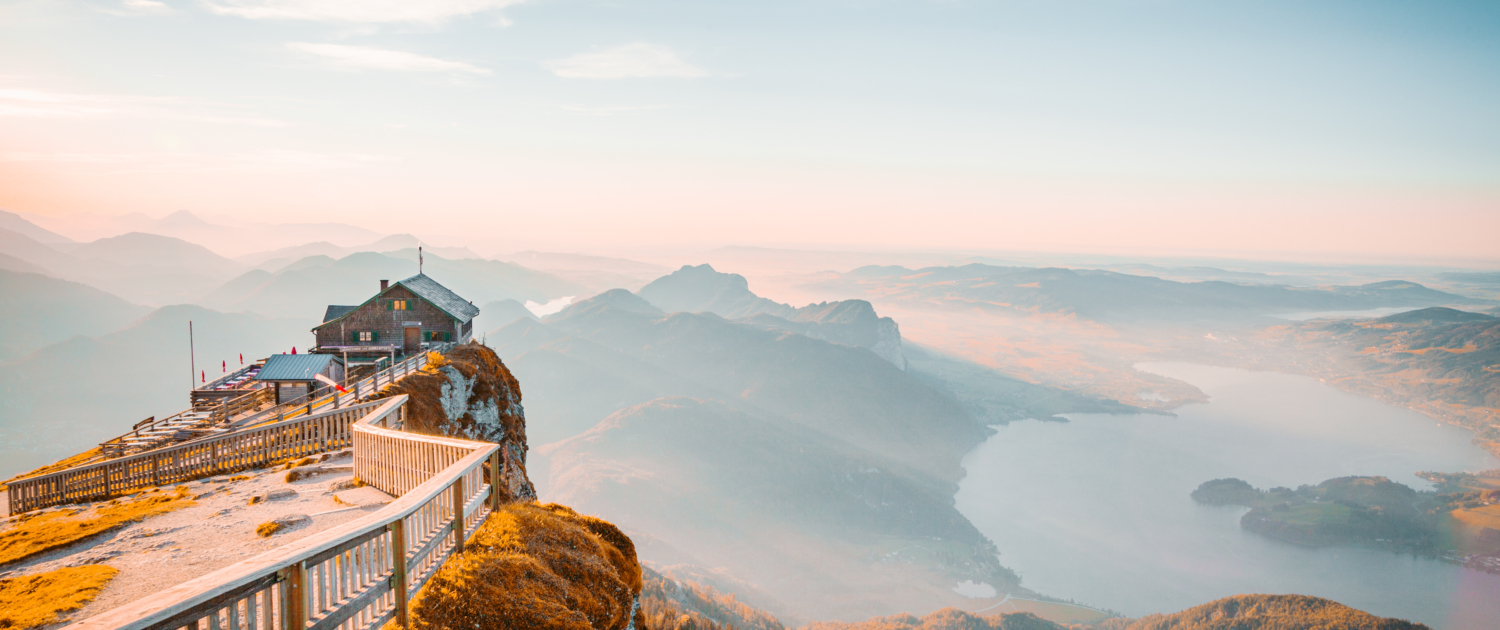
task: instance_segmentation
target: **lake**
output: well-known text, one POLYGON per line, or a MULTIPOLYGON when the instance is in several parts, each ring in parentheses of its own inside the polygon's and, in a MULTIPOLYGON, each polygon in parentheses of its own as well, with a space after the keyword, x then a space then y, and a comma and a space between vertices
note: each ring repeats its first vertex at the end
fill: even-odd
POLYGON ((1500 617, 1500 577, 1429 559, 1361 548, 1312 549, 1276 542, 1240 529, 1238 522, 1246 508, 1201 506, 1188 497, 1201 482, 1216 478, 1239 477, 1260 488, 1316 484, 1332 477, 1379 474, 1421 490, 1432 486, 1414 475, 1419 470, 1455 471, 1500 468, 1500 461, 1471 443, 1468 431, 1439 423, 1419 413, 1340 391, 1306 377, 1177 363, 1151 363, 1137 369, 1187 381, 1211 396, 1211 402, 1180 407, 1176 416, 1068 414, 1069 422, 1022 421, 1008 425, 964 458, 967 474, 956 496, 957 507, 999 547, 1001 562, 1019 573, 1028 589, 1134 615, 1176 611, 1240 593, 1296 593, 1324 597, 1382 616, 1402 617, 1447 630, 1491 629, 1500 617))

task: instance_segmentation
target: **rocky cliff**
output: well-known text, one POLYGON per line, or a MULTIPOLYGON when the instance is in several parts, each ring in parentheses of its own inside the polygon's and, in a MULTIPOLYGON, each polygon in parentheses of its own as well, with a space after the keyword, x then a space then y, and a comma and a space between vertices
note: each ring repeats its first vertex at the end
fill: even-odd
POLYGON ((441 356, 433 352, 421 373, 410 375, 381 392, 382 397, 406 394, 410 396, 406 411, 405 431, 493 442, 501 444, 505 468, 501 486, 512 500, 536 500, 536 493, 526 471, 527 444, 525 415, 519 383, 492 349, 477 343, 459 345, 441 356))

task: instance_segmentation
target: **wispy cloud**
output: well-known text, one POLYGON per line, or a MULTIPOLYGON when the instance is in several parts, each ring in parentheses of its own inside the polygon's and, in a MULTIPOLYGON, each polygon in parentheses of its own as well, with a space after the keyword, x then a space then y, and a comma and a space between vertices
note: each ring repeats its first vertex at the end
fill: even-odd
POLYGON ((507 6, 518 4, 525 0, 205 0, 209 8, 216 13, 254 19, 304 20, 328 22, 439 24, 452 18, 495 11, 507 6))
POLYGON ((657 78, 689 78, 709 76, 709 72, 686 61, 672 48, 660 44, 632 43, 597 52, 578 54, 560 59, 544 62, 542 66, 559 77, 589 79, 657 78))
POLYGON ((40 162, 107 165, 121 165, 119 169, 108 169, 115 173, 179 173, 221 171, 288 171, 301 172, 348 168, 366 164, 395 161, 391 157, 375 155, 344 153, 318 153, 282 150, 267 150, 258 152, 223 154, 145 154, 0 152, 0 162, 40 162))
POLYGON ((162 15, 174 13, 173 9, 165 3, 154 0, 121 0, 118 8, 114 7, 99 7, 99 10, 109 14, 121 16, 135 16, 162 15))
POLYGON ((170 119, 209 123, 271 127, 288 126, 285 122, 245 113, 240 107, 207 101, 169 97, 60 93, 26 89, 0 89, 0 117, 30 117, 35 118, 125 116, 170 119))
POLYGON ((457 72, 477 74, 489 74, 490 70, 462 62, 439 59, 406 52, 367 47, 332 44, 304 43, 286 43, 289 49, 322 57, 341 67, 398 71, 457 72))
POLYGON ((612 116, 647 111, 665 109, 670 106, 664 105, 655 105, 633 106, 624 105, 608 106, 590 106, 565 104, 560 108, 570 113, 593 116, 612 116))

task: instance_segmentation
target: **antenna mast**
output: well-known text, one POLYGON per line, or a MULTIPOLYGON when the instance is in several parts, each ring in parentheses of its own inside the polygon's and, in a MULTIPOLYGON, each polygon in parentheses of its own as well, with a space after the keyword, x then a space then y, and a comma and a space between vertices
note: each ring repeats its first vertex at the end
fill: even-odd
POLYGON ((419 243, 419 275, 423 274, 422 273, 423 261, 422 247, 419 243))

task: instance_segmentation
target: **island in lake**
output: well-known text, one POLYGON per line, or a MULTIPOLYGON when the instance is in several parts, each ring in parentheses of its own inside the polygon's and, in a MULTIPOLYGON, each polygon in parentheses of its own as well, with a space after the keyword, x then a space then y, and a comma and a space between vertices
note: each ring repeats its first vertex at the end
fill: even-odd
POLYGON ((1190 495, 1195 502, 1211 505, 1233 505, 1251 508, 1240 520, 1241 528, 1275 539, 1308 546, 1355 545, 1432 556, 1488 572, 1500 573, 1500 469, 1476 473, 1418 473, 1436 485, 1435 491, 1418 491, 1384 477, 1342 477, 1293 489, 1280 486, 1262 491, 1235 477, 1204 482, 1190 495))

